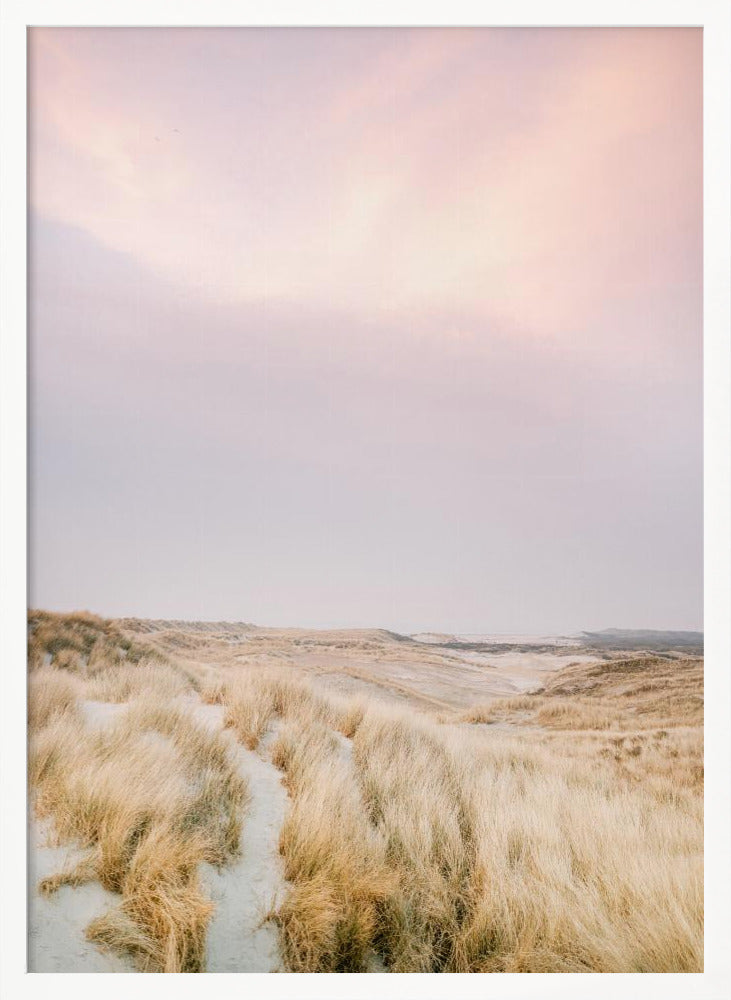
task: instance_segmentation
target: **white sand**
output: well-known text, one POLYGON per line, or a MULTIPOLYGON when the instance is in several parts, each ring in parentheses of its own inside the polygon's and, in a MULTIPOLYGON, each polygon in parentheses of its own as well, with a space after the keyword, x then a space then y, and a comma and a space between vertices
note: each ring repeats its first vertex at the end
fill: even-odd
POLYGON ((134 968, 122 958, 99 949, 85 938, 85 928, 90 921, 118 903, 118 898, 95 882, 75 888, 66 885, 49 897, 40 896, 37 887, 41 879, 73 866, 85 853, 73 847, 48 847, 50 825, 33 817, 29 825, 29 871, 28 972, 135 972, 134 968))
MULTIPOLYGON (((201 866, 204 883, 216 907, 208 928, 207 939, 206 972, 275 972, 284 970, 279 940, 279 930, 274 922, 266 919, 267 913, 281 903, 286 889, 282 860, 278 851, 279 833, 286 814, 288 801, 280 773, 268 759, 268 751, 276 731, 270 730, 256 753, 235 743, 236 755, 241 774, 247 779, 251 800, 244 816, 241 838, 241 854, 233 863, 219 870, 208 864, 201 866)), ((195 710, 198 719, 215 728, 223 726, 223 707, 198 704, 195 710)))

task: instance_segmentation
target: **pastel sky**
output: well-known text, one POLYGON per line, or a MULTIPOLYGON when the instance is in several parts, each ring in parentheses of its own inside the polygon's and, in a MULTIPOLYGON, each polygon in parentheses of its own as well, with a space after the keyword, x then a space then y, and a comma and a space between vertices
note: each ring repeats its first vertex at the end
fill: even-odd
POLYGON ((698 628, 702 625, 702 32, 698 29, 42 29, 30 31, 30 604, 58 610, 85 608, 107 615, 246 620, 268 625, 381 626, 406 631, 563 632, 606 627, 698 628))

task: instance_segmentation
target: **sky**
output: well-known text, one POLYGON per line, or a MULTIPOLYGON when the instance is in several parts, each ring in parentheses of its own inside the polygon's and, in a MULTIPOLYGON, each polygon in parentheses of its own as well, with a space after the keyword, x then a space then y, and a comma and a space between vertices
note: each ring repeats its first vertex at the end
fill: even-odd
POLYGON ((29 426, 30 604, 55 610, 319 627, 378 626, 404 631, 572 633, 585 628, 702 628, 702 33, 700 29, 305 29, 33 28, 29 35, 29 426))

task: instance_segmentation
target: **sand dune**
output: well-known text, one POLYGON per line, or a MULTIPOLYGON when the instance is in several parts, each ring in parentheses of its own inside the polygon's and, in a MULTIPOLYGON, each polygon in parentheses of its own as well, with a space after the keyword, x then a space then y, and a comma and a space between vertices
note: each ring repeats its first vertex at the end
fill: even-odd
POLYGON ((384 630, 267 629, 238 623, 111 622, 85 614, 62 616, 33 612, 29 624, 31 780, 36 812, 31 829, 29 961, 33 971, 333 972, 692 971, 702 968, 703 663, 684 649, 649 652, 526 637, 399 636, 384 630), (60 846, 48 845, 47 836, 57 830, 60 846))

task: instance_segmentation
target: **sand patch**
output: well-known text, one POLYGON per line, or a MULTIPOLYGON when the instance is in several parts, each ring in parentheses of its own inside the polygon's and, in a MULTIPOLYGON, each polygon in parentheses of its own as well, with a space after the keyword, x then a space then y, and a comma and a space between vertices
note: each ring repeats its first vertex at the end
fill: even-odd
MULTIPOLYGON (((276 735, 276 727, 272 727, 262 740, 258 752, 247 750, 232 739, 240 772, 247 780, 251 800, 243 818, 240 856, 232 864, 219 868, 206 864, 201 868, 204 885, 216 907, 207 930, 206 972, 284 972, 279 939, 279 928, 266 916, 280 905, 286 889, 282 859, 279 854, 279 834, 288 806, 288 799, 280 773, 268 759, 270 746, 276 735)), ((195 705, 196 718, 211 728, 222 727, 224 710, 220 705, 195 705)))
POLYGON ((85 938, 85 928, 89 922, 117 904, 119 898, 107 891, 96 881, 76 888, 64 886, 48 898, 38 893, 39 880, 63 870, 73 867, 86 853, 74 847, 49 845, 53 833, 51 823, 32 817, 29 826, 29 871, 28 968, 30 972, 91 972, 135 972, 134 967, 122 957, 99 949, 85 938))

